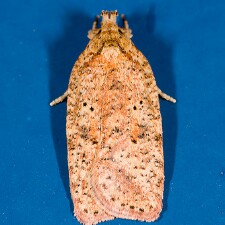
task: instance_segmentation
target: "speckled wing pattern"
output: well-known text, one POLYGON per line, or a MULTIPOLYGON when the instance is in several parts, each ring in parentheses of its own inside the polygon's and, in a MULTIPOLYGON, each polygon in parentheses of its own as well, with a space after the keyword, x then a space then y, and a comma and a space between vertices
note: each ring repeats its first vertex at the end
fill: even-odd
POLYGON ((164 178, 164 164, 162 144, 162 129, 158 95, 156 83, 150 65, 144 56, 133 44, 125 31, 113 21, 113 16, 103 15, 103 19, 101 29, 93 29, 94 34, 85 50, 79 57, 72 70, 68 89, 67 110, 67 137, 70 186, 72 198, 74 205, 74 212, 78 220, 84 224, 96 224, 102 221, 110 220, 116 217, 145 221, 153 221, 157 219, 162 209, 162 205, 164 178))

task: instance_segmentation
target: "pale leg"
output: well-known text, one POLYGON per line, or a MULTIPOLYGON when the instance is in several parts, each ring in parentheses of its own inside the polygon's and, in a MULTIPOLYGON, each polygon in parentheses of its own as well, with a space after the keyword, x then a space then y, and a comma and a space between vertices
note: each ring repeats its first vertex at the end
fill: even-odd
POLYGON ((96 30, 97 28, 98 22, 99 24, 99 18, 101 18, 97 15, 94 22, 93 21, 92 30, 96 30))
POLYGON ((99 30, 101 28, 97 28, 99 22, 99 18, 101 17, 97 16, 96 17, 96 18, 94 22, 93 23, 91 31, 90 29, 88 33, 88 38, 91 39, 94 37, 99 30))
POLYGON ((127 20, 126 19, 124 14, 121 15, 121 16, 123 23, 124 28, 125 30, 129 30, 129 25, 127 20))
POLYGON ((166 100, 170 101, 174 103, 176 103, 176 99, 175 99, 168 95, 163 92, 157 87, 158 89, 158 94, 163 98, 166 100))
POLYGON ((132 31, 129 27, 128 21, 126 19, 124 14, 121 15, 121 16, 123 23, 123 28, 128 37, 131 38, 132 36, 132 31))
POLYGON ((50 103, 50 106, 53 106, 63 101, 67 98, 68 94, 68 89, 64 94, 54 100, 50 103))

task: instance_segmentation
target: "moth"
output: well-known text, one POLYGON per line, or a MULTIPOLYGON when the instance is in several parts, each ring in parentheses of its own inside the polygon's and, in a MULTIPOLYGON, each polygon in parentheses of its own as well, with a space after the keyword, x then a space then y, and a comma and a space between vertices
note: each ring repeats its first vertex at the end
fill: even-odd
POLYGON ((127 21, 122 14, 123 27, 118 27, 116 20, 118 14, 117 11, 101 11, 102 20, 100 28, 98 28, 99 17, 94 21, 92 29, 87 33, 90 40, 87 46, 76 62, 71 73, 68 88, 64 94, 50 103, 51 107, 67 98, 67 110, 66 127, 68 154, 68 164, 71 196, 74 206, 74 214, 82 224, 96 224, 102 221, 111 220, 115 218, 121 218, 144 221, 153 221, 157 219, 162 209, 162 204, 164 184, 164 163, 162 141, 162 125, 159 101, 159 96, 174 103, 176 100, 164 93, 158 88, 151 68, 145 56, 136 48, 131 40, 132 34, 127 21))

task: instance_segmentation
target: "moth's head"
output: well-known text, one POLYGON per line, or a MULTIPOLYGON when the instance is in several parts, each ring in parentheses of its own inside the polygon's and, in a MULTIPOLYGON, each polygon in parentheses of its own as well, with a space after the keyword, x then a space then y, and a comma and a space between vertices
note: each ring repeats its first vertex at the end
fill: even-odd
POLYGON ((117 18, 118 14, 117 10, 113 11, 104 11, 104 9, 101 13, 102 20, 101 23, 101 27, 99 28, 97 28, 98 22, 100 18, 101 17, 97 16, 95 21, 93 24, 92 30, 89 31, 88 35, 89 39, 91 39, 97 35, 102 35, 107 36, 113 35, 113 36, 117 34, 122 33, 129 38, 133 37, 132 36, 131 30, 129 29, 127 21, 125 19, 124 15, 121 15, 122 20, 123 18, 124 27, 118 27, 117 22, 117 18))
POLYGON ((105 11, 103 10, 101 14, 102 18, 102 22, 101 26, 103 30, 105 26, 106 27, 109 27, 110 24, 110 27, 116 27, 118 28, 116 20, 118 15, 118 14, 117 10, 108 12, 109 11, 105 11))

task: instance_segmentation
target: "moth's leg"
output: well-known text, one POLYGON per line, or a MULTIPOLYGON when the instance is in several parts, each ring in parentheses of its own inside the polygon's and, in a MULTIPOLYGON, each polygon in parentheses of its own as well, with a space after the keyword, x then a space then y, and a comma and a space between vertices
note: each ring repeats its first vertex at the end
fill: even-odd
POLYGON ((127 20, 126 19, 125 15, 123 14, 121 14, 121 18, 123 22, 123 25, 125 30, 129 30, 129 25, 127 20))
POLYGON ((97 15, 94 22, 93 21, 92 30, 96 30, 99 22, 99 17, 100 19, 99 15, 97 15))
POLYGON ((68 90, 66 90, 66 92, 62 95, 54 100, 50 103, 50 106, 53 106, 63 101, 67 98, 68 94, 68 90))
POLYGON ((130 39, 132 36, 132 31, 129 27, 128 21, 127 20, 124 14, 123 15, 122 13, 121 18, 123 22, 123 28, 126 33, 130 39))
POLYGON ((94 37, 97 32, 98 32, 99 28, 97 28, 99 21, 100 16, 97 15, 94 22, 93 23, 91 31, 90 29, 88 33, 88 38, 91 39, 94 37))
POLYGON ((158 89, 158 94, 163 98, 166 100, 170 101, 174 103, 176 103, 176 99, 175 99, 168 95, 163 92, 157 87, 158 89))

